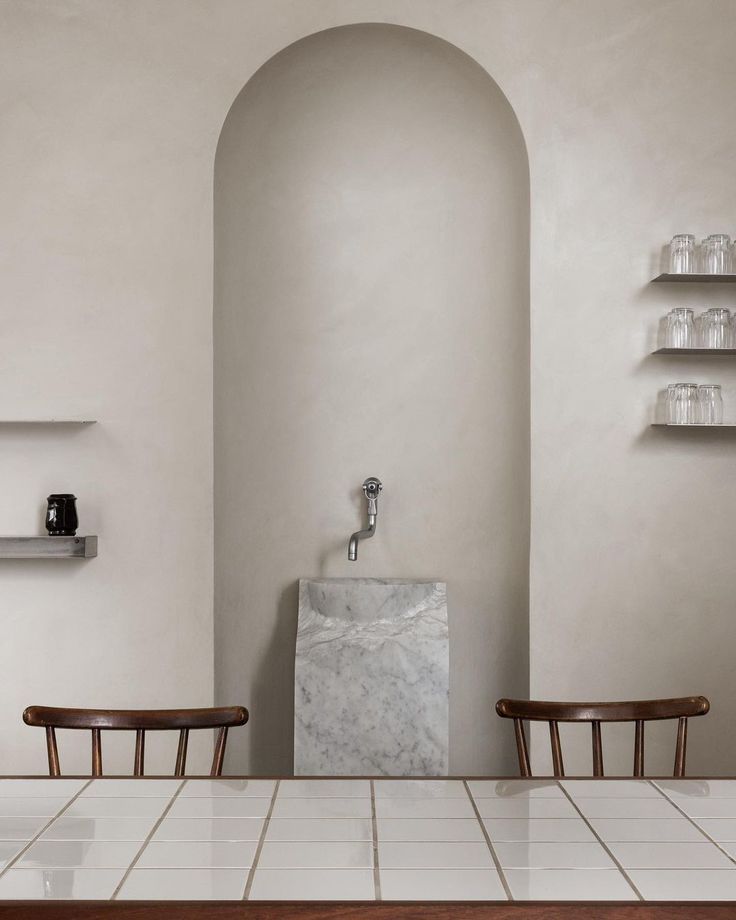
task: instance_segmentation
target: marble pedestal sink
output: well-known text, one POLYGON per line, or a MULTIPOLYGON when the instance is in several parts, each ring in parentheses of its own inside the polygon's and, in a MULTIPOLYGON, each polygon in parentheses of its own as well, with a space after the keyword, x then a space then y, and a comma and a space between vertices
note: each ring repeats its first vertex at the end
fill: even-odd
POLYGON ((449 653, 446 584, 430 581, 339 578, 300 580, 295 679, 295 741, 294 768, 296 775, 442 775, 448 772, 449 653))

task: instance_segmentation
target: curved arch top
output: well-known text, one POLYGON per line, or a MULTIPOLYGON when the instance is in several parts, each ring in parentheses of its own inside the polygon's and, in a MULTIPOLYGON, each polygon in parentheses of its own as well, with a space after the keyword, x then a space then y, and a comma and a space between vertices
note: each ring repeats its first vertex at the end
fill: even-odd
POLYGON ((215 173, 215 607, 218 698, 242 697, 253 714, 252 729, 239 751, 241 771, 288 772, 291 768, 296 579, 302 576, 438 578, 448 583, 451 648, 450 750, 452 771, 498 773, 513 768, 513 746, 492 712, 499 696, 524 696, 528 689, 529 371, 529 186, 526 150, 519 124, 505 95, 482 67, 453 44, 416 29, 373 23, 334 28, 302 38, 273 57, 250 79, 229 112, 218 144, 215 173), (370 472, 387 484, 379 531, 354 564, 346 559, 346 540, 360 522, 360 484, 370 472))

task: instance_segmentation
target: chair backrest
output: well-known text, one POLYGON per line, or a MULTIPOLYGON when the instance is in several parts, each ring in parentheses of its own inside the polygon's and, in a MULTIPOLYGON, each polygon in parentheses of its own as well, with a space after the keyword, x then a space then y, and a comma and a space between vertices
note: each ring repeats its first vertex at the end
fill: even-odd
POLYGON ((673 776, 678 777, 685 776, 685 766, 688 718, 704 715, 710 710, 709 700, 702 696, 684 698, 617 702, 562 702, 502 699, 496 703, 496 712, 500 717, 513 719, 521 776, 532 776, 523 721, 547 721, 549 725, 554 776, 565 776, 558 726, 558 722, 590 722, 592 730, 593 776, 604 776, 601 730, 601 722, 635 722, 635 732, 633 777, 644 777, 644 725, 646 721, 678 719, 676 747, 673 776))
POLYGON ((31 706, 24 711, 23 720, 27 725, 46 728, 49 775, 61 776, 55 729, 90 730, 92 738, 92 776, 103 776, 101 734, 103 730, 127 730, 136 732, 136 739, 133 776, 144 776, 145 731, 179 731, 179 737, 174 776, 183 776, 185 772, 189 730, 218 728, 210 776, 220 776, 222 772, 228 728, 246 724, 249 712, 242 706, 198 709, 164 710, 97 710, 31 706))

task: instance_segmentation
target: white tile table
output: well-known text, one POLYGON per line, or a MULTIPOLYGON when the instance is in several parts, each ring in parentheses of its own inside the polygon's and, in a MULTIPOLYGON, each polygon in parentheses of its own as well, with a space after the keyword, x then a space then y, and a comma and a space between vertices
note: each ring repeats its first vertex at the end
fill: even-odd
POLYGON ((109 914, 142 918, 172 916, 211 918, 341 917, 410 918, 557 918, 736 917, 736 780, 508 779, 262 779, 0 779, 0 917, 92 918, 109 914))

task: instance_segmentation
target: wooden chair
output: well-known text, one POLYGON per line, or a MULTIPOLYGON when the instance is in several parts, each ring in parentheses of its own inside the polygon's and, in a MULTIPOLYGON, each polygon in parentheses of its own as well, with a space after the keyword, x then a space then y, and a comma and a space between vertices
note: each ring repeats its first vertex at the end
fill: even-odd
POLYGON ((96 710, 30 706, 23 712, 23 720, 28 726, 45 727, 50 776, 61 776, 55 729, 90 730, 92 738, 92 776, 103 776, 102 761, 101 730, 136 731, 134 776, 144 776, 145 731, 180 731, 174 776, 183 776, 185 772, 189 730, 218 728, 210 776, 220 776, 222 772, 228 728, 246 724, 249 712, 242 706, 200 709, 164 710, 96 710))
POLYGON ((634 764, 633 777, 644 776, 644 727, 646 721, 678 719, 677 739, 673 775, 679 777, 685 776, 685 765, 688 718, 708 714, 710 702, 702 696, 684 698, 617 702, 560 702, 501 699, 496 703, 496 712, 500 717, 513 719, 521 776, 532 776, 523 720, 549 722, 554 776, 565 776, 558 726, 558 722, 590 722, 592 729, 593 777, 604 776, 601 730, 601 722, 635 722, 634 764))

